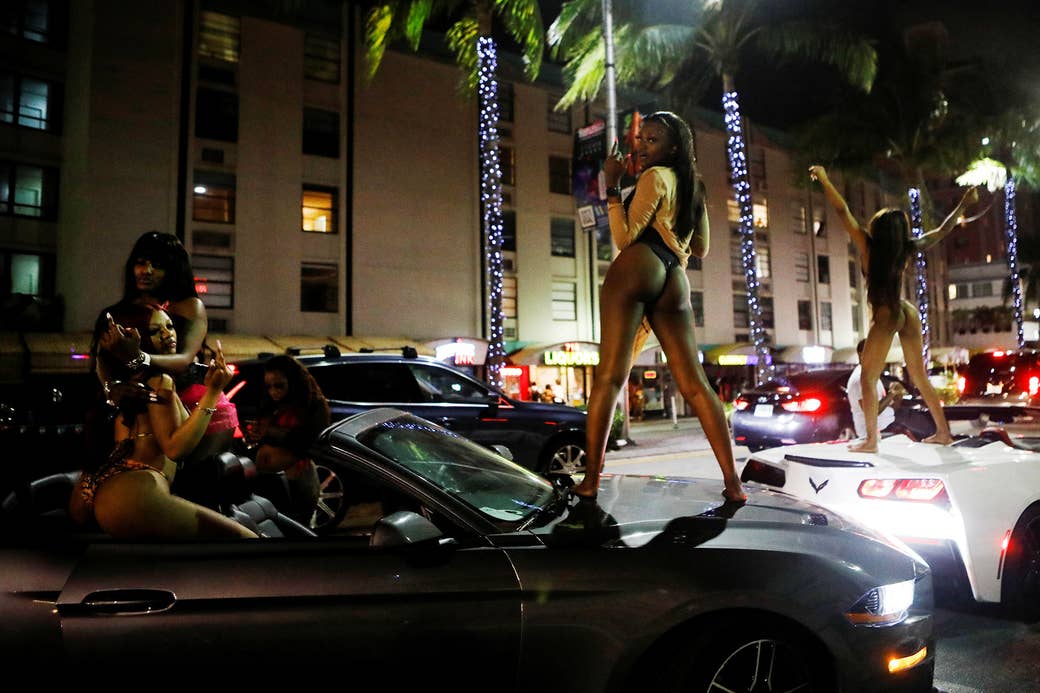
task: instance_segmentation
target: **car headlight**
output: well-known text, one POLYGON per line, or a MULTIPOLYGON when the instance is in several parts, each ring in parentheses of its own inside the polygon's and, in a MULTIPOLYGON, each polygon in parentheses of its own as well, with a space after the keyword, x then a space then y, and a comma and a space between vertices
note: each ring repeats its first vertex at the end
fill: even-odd
POLYGON ((896 624, 904 620, 914 599, 915 581, 911 580, 884 585, 872 589, 862 596, 845 614, 846 618, 855 625, 882 627, 896 624))

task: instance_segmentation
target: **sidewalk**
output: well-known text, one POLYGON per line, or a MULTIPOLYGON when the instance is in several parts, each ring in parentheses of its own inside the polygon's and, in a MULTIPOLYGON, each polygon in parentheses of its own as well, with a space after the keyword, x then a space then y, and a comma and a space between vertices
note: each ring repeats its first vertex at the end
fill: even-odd
MULTIPOLYGON (((606 461, 618 460, 706 450, 711 449, 696 416, 678 418, 674 426, 670 419, 654 416, 641 421, 631 421, 629 437, 631 442, 618 450, 608 451, 606 455, 606 461)), ((734 454, 738 461, 746 457, 749 452, 745 446, 734 446, 734 454)))

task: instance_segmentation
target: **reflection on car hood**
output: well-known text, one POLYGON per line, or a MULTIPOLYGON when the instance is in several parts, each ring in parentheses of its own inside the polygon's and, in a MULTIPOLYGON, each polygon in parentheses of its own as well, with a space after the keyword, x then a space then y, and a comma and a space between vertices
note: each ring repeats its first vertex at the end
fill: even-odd
POLYGON ((587 413, 574 407, 561 404, 530 402, 526 401, 514 400, 513 403, 516 408, 522 409, 526 412, 539 412, 550 418, 584 419, 587 413))
MULTIPOLYGON (((906 554, 902 545, 845 517, 819 506, 755 485, 746 486, 748 501, 743 504, 727 503, 720 494, 722 486, 719 480, 670 477, 603 475, 596 501, 572 499, 564 511, 545 525, 533 529, 548 545, 577 543, 619 547, 708 546, 723 548, 793 551, 840 557, 862 554, 854 548, 866 540, 906 554)), ((892 551, 880 548, 876 553, 891 561, 892 551)))

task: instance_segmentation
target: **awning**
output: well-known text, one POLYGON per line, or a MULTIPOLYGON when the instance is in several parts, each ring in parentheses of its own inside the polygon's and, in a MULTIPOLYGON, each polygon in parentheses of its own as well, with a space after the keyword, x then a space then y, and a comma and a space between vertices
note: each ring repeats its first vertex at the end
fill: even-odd
POLYGON ((266 337, 250 335, 210 333, 206 337, 206 343, 215 348, 218 340, 220 340, 222 350, 226 360, 233 362, 256 358, 260 353, 281 353, 285 351, 266 337))
POLYGON ((774 358, 775 362, 793 364, 822 364, 832 362, 834 350, 831 346, 819 345, 793 345, 781 348, 774 358))
POLYGON ((846 347, 834 350, 831 356, 831 362, 838 364, 850 364, 855 365, 859 363, 857 351, 855 346, 851 347, 846 347))
POLYGON ((567 341, 569 342, 533 344, 522 348, 507 355, 507 359, 511 364, 520 366, 527 365, 558 367, 571 367, 596 366, 599 361, 599 343, 580 341, 567 341))

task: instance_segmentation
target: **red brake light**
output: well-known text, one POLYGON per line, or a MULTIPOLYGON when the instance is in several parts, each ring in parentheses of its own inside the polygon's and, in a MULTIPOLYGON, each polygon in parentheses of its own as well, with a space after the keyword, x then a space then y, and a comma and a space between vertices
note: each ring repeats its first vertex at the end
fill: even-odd
POLYGON ((737 398, 734 402, 734 406, 736 410, 742 411, 748 408, 750 403, 745 399, 741 398, 737 398))
POLYGON ((1028 387, 1029 395, 1032 397, 1036 396, 1040 390, 1040 377, 1034 375, 1029 377, 1028 382, 1028 387))
POLYGON ((233 376, 237 374, 238 373, 238 369, 236 365, 232 363, 227 363, 227 368, 232 375, 233 376))
POLYGON ((991 353, 994 358, 1001 358, 1005 356, 1005 352, 1001 350, 997 350, 991 353))
POLYGON ((782 408, 787 411, 796 412, 815 412, 821 409, 823 403, 819 398, 813 397, 806 397, 801 399, 788 401, 781 404, 782 408))
POLYGON ((943 482, 939 479, 867 479, 860 483, 858 495, 867 498, 942 503, 948 502, 948 496, 943 482))
POLYGON ((963 394, 966 388, 966 378, 963 376, 958 376, 956 380, 956 386, 959 394, 963 394))

